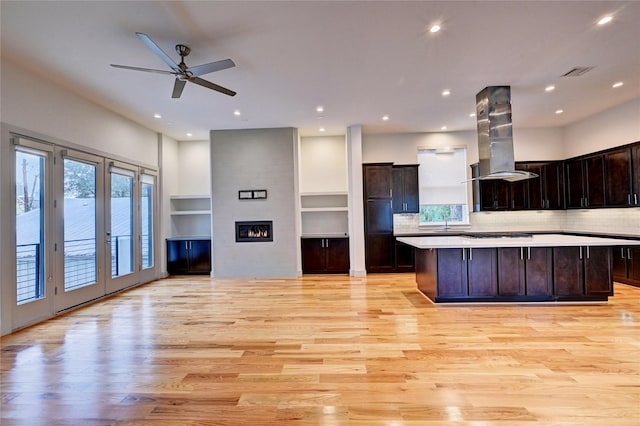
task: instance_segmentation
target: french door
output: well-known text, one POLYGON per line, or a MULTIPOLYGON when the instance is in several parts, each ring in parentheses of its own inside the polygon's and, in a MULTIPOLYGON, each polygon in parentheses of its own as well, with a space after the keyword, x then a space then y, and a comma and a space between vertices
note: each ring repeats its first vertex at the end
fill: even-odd
POLYGON ((138 280, 137 270, 139 246, 137 242, 139 233, 135 213, 138 209, 138 201, 137 169, 132 166, 115 162, 110 162, 105 180, 106 186, 106 205, 105 209, 106 225, 106 289, 108 294, 136 284, 138 280))
POLYGON ((104 196, 104 162, 102 158, 88 154, 64 149, 56 149, 56 199, 54 204, 58 226, 55 247, 56 260, 55 311, 58 312, 99 297, 106 294, 104 277, 105 263, 105 223, 102 211, 104 196))
POLYGON ((15 235, 15 250, 7 264, 14 279, 2 279, 2 297, 12 301, 11 329, 16 329, 52 316, 57 313, 142 282, 147 282, 156 278, 158 269, 156 256, 158 228, 156 172, 129 164, 110 160, 103 157, 60 147, 53 144, 16 135, 12 140, 13 158, 2 165, 10 170, 12 191, 9 211, 15 218, 6 235, 15 235))
POLYGON ((53 297, 52 232, 51 210, 53 146, 21 138, 14 138, 13 142, 15 161, 11 162, 14 168, 15 202, 10 205, 15 208, 15 284, 9 293, 14 302, 13 324, 26 325, 51 315, 53 297))

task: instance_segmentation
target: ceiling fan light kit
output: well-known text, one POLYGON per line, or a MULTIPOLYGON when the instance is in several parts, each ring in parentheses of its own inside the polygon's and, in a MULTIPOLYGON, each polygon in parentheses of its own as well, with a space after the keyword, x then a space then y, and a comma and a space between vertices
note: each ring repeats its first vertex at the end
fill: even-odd
POLYGON ((204 64, 193 67, 189 67, 184 63, 184 58, 190 54, 191 50, 188 46, 181 44, 176 45, 175 49, 181 59, 179 65, 172 59, 146 34, 137 32, 136 35, 158 56, 171 68, 171 71, 144 68, 113 64, 110 66, 118 68, 171 75, 175 76, 174 89, 173 87, 172 98, 180 98, 187 81, 218 92, 231 96, 235 96, 236 92, 203 79, 198 76, 230 68, 235 67, 235 63, 231 59, 227 59, 204 64))

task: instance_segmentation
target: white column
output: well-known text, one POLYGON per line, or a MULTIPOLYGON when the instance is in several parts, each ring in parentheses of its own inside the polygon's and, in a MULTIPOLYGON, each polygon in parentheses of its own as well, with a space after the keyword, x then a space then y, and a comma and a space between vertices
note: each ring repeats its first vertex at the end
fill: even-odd
POLYGON ((348 186, 349 190, 348 201, 349 208, 348 213, 348 218, 350 257, 350 275, 355 277, 366 276, 365 261, 364 215, 363 198, 362 155, 362 125, 352 125, 347 128, 347 148, 348 186))

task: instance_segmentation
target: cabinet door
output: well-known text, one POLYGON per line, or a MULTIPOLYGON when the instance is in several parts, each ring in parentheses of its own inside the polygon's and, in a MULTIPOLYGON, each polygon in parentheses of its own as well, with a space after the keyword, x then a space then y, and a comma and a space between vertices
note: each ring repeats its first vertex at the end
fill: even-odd
POLYGON ((559 297, 576 296, 582 296, 584 293, 584 282, 582 252, 582 247, 553 247, 554 271, 554 295, 559 297))
POLYGON ((526 275, 526 294, 529 296, 551 296, 553 291, 552 287, 553 279, 553 264, 552 249, 545 247, 530 247, 525 249, 526 255, 525 273, 526 275))
POLYGON ((632 151, 632 166, 633 188, 632 201, 634 206, 640 206, 640 143, 633 145, 631 149, 632 151))
POLYGON ((525 294, 525 273, 524 260, 522 255, 524 249, 520 248, 503 247, 498 249, 498 294, 501 296, 521 296, 525 294))
POLYGON ((405 212, 410 213, 419 213, 419 194, 418 171, 418 166, 407 166, 402 168, 403 170, 404 196, 405 212))
POLYGON ((187 274, 189 269, 188 254, 188 241, 178 240, 167 240, 167 272, 174 275, 187 274))
POLYGON ((619 281, 623 282, 627 279, 627 247, 613 247, 612 250, 612 271, 613 279, 616 281, 621 280, 619 281))
MULTIPOLYGON (((510 197, 511 203, 510 208, 513 210, 521 210, 529 208, 529 183, 528 183, 531 179, 527 180, 523 180, 510 183, 510 197)), ((515 163, 515 169, 520 170, 527 171, 529 167, 525 164, 521 164, 515 163)))
POLYGON ((545 208, 545 198, 543 181, 544 177, 544 166, 541 164, 527 164, 527 170, 538 175, 538 177, 526 180, 528 185, 529 207, 530 209, 537 210, 545 208))
POLYGON ((584 207, 583 176, 582 160, 571 160, 566 162, 565 168, 566 186, 566 198, 567 208, 580 208, 584 207))
POLYGON ((324 256, 323 239, 317 238, 303 238, 301 241, 301 245, 302 267, 303 273, 318 273, 323 272, 325 267, 324 256))
POLYGON ((480 180, 479 183, 480 207, 481 211, 487 211, 496 210, 497 208, 495 197, 495 186, 493 181, 489 180, 480 180))
POLYGON ((627 251, 628 283, 635 285, 640 286, 640 247, 635 247, 631 248, 627 251))
POLYGON ((392 194, 392 166, 390 162, 389 164, 363 165, 364 195, 365 198, 391 198, 392 194))
POLYGON ((611 247, 586 247, 582 250, 587 252, 584 254, 585 276, 585 295, 604 296, 613 295, 613 290, 611 266, 611 247))
POLYGON ((561 163, 551 163, 544 166, 543 170, 544 184, 544 191, 546 202, 546 209, 564 209, 565 205, 563 168, 561 163))
POLYGON ((437 249, 437 278, 438 298, 457 297, 468 297, 468 281, 467 269, 466 250, 462 249, 437 249))
POLYGON ((633 205, 632 177, 631 148, 625 148, 609 152, 604 155, 605 166, 606 200, 606 205, 610 207, 633 205))
POLYGON ((402 169, 397 167, 392 167, 392 201, 393 213, 403 213, 405 208, 404 199, 404 175, 402 169))
POLYGON ((365 236, 365 260, 367 272, 393 272, 395 268, 395 237, 391 234, 370 234, 365 236))
POLYGON ((345 273, 349 272, 349 240, 346 238, 330 238, 325 240, 325 269, 327 272, 340 273, 345 273))
POLYGON ((396 272, 413 272, 415 269, 415 251, 414 247, 396 241, 396 261, 395 265, 396 269, 396 272))
POLYGON ((365 220, 366 232, 368 234, 393 234, 393 212, 391 204, 391 199, 368 199, 366 202, 365 220))
POLYGON ((586 195, 586 207, 601 207, 605 206, 605 187, 604 180, 605 176, 604 171, 604 155, 598 155, 584 159, 585 166, 584 173, 585 171, 586 195))
POLYGON ((211 269, 211 244, 210 240, 191 240, 189 243, 189 273, 198 274, 203 274, 210 273, 211 269))
POLYGON ((493 248, 468 249, 468 278, 469 296, 474 297, 496 296, 498 294, 497 281, 497 249, 493 248))

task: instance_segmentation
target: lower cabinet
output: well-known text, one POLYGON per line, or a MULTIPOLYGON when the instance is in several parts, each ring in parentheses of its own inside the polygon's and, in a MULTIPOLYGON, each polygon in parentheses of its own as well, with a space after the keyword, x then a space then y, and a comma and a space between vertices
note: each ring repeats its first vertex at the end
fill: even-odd
POLYGON ((177 238, 175 239, 167 239, 167 272, 172 275, 195 274, 209 274, 211 271, 211 239, 187 239, 177 238))
MULTIPOLYGON (((416 251, 416 278, 419 290, 436 302, 495 301, 607 300, 608 296, 613 295, 611 247, 502 247, 500 248, 448 248, 416 251)), ((640 272, 638 267, 635 273, 640 272)))
POLYGON ((613 279, 617 282, 638 286, 640 286, 640 247, 615 247, 613 250, 613 279))
POLYGON ((554 265, 554 292, 558 300, 588 299, 593 298, 599 300, 613 294, 611 247, 553 247, 554 265))
POLYGON ((395 246, 395 272, 415 272, 415 252, 414 247, 408 245, 400 242, 396 241, 395 246))
POLYGON ((348 273, 350 265, 349 262, 349 242, 348 238, 303 238, 301 243, 302 261, 302 265, 303 273, 348 273))

